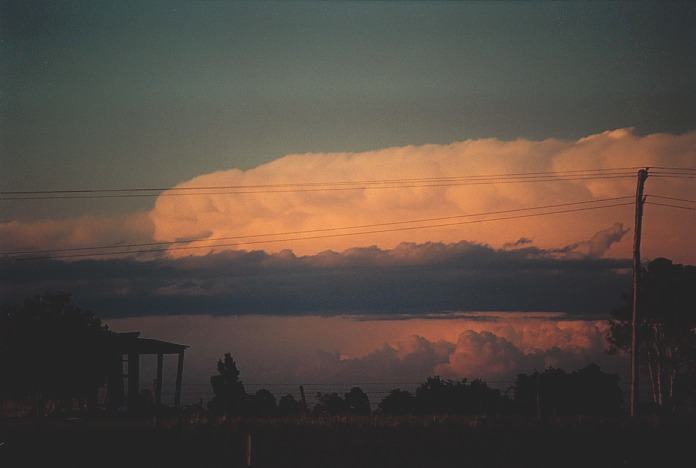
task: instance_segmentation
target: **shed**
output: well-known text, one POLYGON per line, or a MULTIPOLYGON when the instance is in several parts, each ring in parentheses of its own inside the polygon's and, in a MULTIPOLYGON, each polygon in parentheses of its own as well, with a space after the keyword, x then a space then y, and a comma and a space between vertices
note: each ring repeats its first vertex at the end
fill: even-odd
POLYGON ((139 332, 128 332, 112 334, 112 370, 110 374, 108 385, 108 399, 113 406, 120 406, 124 400, 124 378, 128 381, 127 404, 129 409, 133 409, 140 390, 140 355, 156 355, 157 361, 155 384, 155 403, 159 406, 162 402, 163 360, 164 355, 177 355, 178 359, 175 386, 174 406, 178 408, 181 403, 181 394, 184 353, 189 346, 155 339, 141 338, 139 332), (127 370, 124 374, 124 363, 127 363, 127 370))

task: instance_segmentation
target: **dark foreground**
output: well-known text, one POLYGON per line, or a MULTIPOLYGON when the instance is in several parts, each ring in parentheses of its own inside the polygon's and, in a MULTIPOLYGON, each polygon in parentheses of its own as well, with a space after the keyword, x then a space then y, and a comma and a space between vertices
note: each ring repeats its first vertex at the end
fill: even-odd
POLYGON ((447 417, 385 418, 343 418, 337 417, 221 423, 162 421, 156 428, 151 420, 102 419, 86 420, 0 420, 0 467, 90 467, 243 467, 244 434, 252 433, 252 467, 530 467, 696 467, 696 424, 694 420, 668 420, 646 419, 639 422, 624 420, 573 420, 540 422, 525 420, 489 420, 447 417))

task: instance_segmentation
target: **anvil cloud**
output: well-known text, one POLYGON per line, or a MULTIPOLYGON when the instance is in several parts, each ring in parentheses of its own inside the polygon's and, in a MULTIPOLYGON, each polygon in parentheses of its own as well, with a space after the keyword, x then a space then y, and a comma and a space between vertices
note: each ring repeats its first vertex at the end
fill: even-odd
MULTIPOLYGON (((214 193, 189 196, 159 196, 151 210, 124 215, 90 215, 79 218, 17 220, 0 223, 0 242, 4 251, 65 248, 190 239, 236 238, 239 242, 288 238, 284 236, 244 238, 249 236, 462 215, 633 195, 635 183, 631 177, 623 179, 571 180, 548 182, 382 189, 239 194, 214 193)), ((667 134, 636 135, 631 129, 618 129, 573 140, 547 139, 542 141, 485 139, 468 140, 442 145, 405 146, 358 153, 320 153, 288 155, 249 170, 231 169, 200 175, 173 187, 240 186, 317 182, 433 177, 646 166, 691 167, 696 159, 696 130, 679 135, 667 134)), ((601 210, 425 229, 350 236, 241 245, 235 242, 198 243, 202 248, 166 251, 169 257, 200 256, 213 252, 254 248, 276 253, 288 248, 297 254, 315 254, 329 249, 339 251, 355 247, 377 246, 388 250, 404 242, 458 242, 463 240, 500 247, 531 239, 540 248, 551 249, 584 242, 583 252, 610 257, 630 256, 630 236, 622 235, 634 222, 630 205, 601 210), (595 251, 590 237, 601 231, 610 238, 620 236, 607 250, 602 247, 604 241, 598 238, 600 251, 595 251), (607 226, 617 226, 612 232, 607 226)), ((696 228, 696 216, 668 207, 646 206, 643 252, 646 258, 665 256, 682 263, 696 263, 696 251, 689 246, 689 239, 696 228)), ((648 178, 647 193, 693 199, 693 179, 648 178)))
MULTIPOLYGON (((214 238, 263 234, 459 215, 633 195, 636 180, 611 178, 543 183, 501 183, 481 185, 337 191, 276 193, 238 195, 220 194, 159 198, 150 214, 156 240, 166 241, 193 238, 214 238)), ((658 134, 639 136, 630 129, 620 129, 573 140, 548 139, 543 141, 482 139, 457 142, 446 145, 405 146, 360 153, 299 154, 289 155, 246 171, 234 169, 202 175, 180 184, 176 188, 203 186, 246 186, 303 182, 419 178, 648 166, 692 166, 696 158, 696 131, 680 135, 658 134)), ((633 214, 630 205, 603 210, 430 229, 265 244, 259 247, 271 251, 289 248, 298 253, 316 253, 328 249, 340 250, 358 246, 376 245, 383 248, 392 248, 404 241, 421 242, 432 241, 453 242, 465 240, 500 246, 520 238, 530 238, 540 247, 551 248, 578 242, 615 223, 631 226, 633 214)), ((682 262, 696 261, 696 253, 686 249, 686 240, 696 228, 696 216, 677 216, 674 209, 650 206, 646 210, 644 243, 646 257, 666 256, 682 262)), ((691 180, 654 178, 648 180, 647 193, 686 197, 691 191, 691 180)), ((169 252, 171 256, 204 255, 209 252, 237 248, 228 246, 169 252)), ((622 242, 617 242, 607 254, 614 257, 630 255, 630 237, 625 237, 622 242)))

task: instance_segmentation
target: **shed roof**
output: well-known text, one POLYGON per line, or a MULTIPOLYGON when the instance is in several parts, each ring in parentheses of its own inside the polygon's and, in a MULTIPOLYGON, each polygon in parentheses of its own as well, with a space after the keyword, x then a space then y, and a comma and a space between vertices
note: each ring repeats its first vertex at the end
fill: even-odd
POLYGON ((124 333, 116 333, 113 335, 114 345, 117 351, 123 354, 133 353, 142 354, 176 354, 184 351, 189 346, 170 342, 154 339, 143 338, 139 337, 140 332, 128 332, 124 333))

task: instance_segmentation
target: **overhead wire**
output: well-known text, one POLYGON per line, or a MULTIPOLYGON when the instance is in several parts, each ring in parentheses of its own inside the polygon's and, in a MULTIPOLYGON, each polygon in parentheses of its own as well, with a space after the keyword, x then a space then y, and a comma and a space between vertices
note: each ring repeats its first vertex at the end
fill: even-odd
POLYGON ((106 245, 55 249, 12 251, 1 251, 0 255, 18 255, 81 251, 107 249, 118 249, 183 244, 198 242, 214 242, 230 240, 290 235, 306 234, 344 230, 360 229, 394 225, 439 221, 463 218, 484 216, 562 207, 629 199, 633 196, 624 196, 565 203, 544 205, 532 207, 464 214, 439 217, 425 218, 348 226, 289 231, 270 233, 230 236, 211 238, 186 239, 171 241, 106 245))
POLYGON ((689 207, 671 204, 653 202, 647 201, 646 203, 647 205, 658 206, 666 207, 677 208, 685 210, 696 211, 696 207, 689 207))
POLYGON ((178 246, 166 248, 161 248, 99 252, 58 255, 51 255, 43 257, 27 256, 8 257, 13 260, 41 260, 71 258, 81 258, 97 256, 126 255, 163 252, 167 251, 190 250, 208 248, 235 247, 239 246, 265 244, 270 243, 321 239, 392 232, 435 228, 495 221, 518 219, 557 214, 561 214, 616 207, 632 205, 632 202, 605 205, 584 207, 562 210, 550 211, 542 213, 531 213, 502 217, 435 224, 415 226, 408 226, 384 229, 342 233, 275 239, 269 239, 231 243, 196 246, 178 246))
POLYGON ((653 175, 651 172, 650 177, 659 178, 685 179, 696 179, 696 174, 693 175, 689 174, 680 174, 682 175, 676 174, 654 173, 653 175))
POLYGON ((485 179, 465 180, 453 179, 449 181, 435 182, 396 184, 392 183, 381 185, 348 185, 336 187, 329 183, 321 187, 316 186, 308 187, 299 186, 285 189, 239 190, 213 191, 209 188, 201 188, 191 192, 179 192, 177 188, 168 189, 164 192, 128 193, 92 193, 69 195, 60 194, 56 195, 20 196, 13 195, 7 196, 0 196, 0 201, 37 200, 102 199, 157 197, 171 197, 217 195, 233 195, 287 193, 347 191, 358 190, 369 190, 442 187, 534 183, 574 181, 610 179, 624 179, 633 178, 635 174, 610 174, 606 175, 567 177, 551 177, 520 179, 515 178, 505 179, 485 179))
POLYGON ((621 168, 591 169, 508 173, 417 178, 377 179, 367 180, 308 182, 203 186, 193 187, 155 187, 56 190, 16 191, 0 191, 1 200, 36 200, 59 199, 118 198, 190 195, 186 192, 204 192, 209 195, 255 193, 285 193, 299 191, 348 190, 384 188, 402 188, 428 186, 473 185, 496 183, 513 183, 579 180, 601 178, 626 178, 635 176, 632 172, 625 172, 637 168, 637 166, 621 168), (235 192, 209 192, 212 190, 232 190, 235 192), (259 188, 264 190, 245 190, 259 188))
MULTIPOLYGON (((421 178, 382 179, 351 181, 315 182, 226 186, 155 188, 69 190, 49 191, 32 191, 0 192, 0 194, 54 194, 48 196, 12 197, 0 197, 1 200, 72 198, 101 198, 154 196, 209 195, 257 193, 284 193, 298 191, 317 191, 448 186, 581 180, 590 180, 634 177, 634 173, 624 172, 641 166, 618 168, 536 172, 421 178), (285 190, 215 192, 205 191, 236 187, 299 187, 285 190), (106 194, 102 192, 153 191, 166 190, 167 193, 126 193, 106 194), (199 193, 168 193, 172 190, 203 191, 199 193), (343 187, 325 186, 329 184, 347 184, 343 187), (369 185, 359 186, 349 186, 356 183, 369 185), (420 181, 424 183, 415 184, 410 181, 420 181), (80 193, 83 195, 60 195, 80 193), (398 185, 393 184, 404 181, 398 185)), ((316 229, 209 238, 154 242, 105 245, 56 249, 9 251, 0 252, 4 256, 30 255, 102 250, 107 252, 92 252, 80 255, 51 255, 50 258, 69 258, 81 256, 112 255, 219 247, 353 235, 369 234, 382 231, 355 232, 287 239, 270 239, 240 242, 235 244, 219 244, 181 247, 160 248, 169 245, 230 240, 318 233, 438 221, 469 217, 474 217, 602 202, 632 198, 627 196, 524 208, 440 217, 316 229), (159 248, 136 250, 122 250, 137 247, 155 247, 159 248)), ((651 177, 683 177, 696 178, 678 171, 696 171, 696 168, 681 168, 660 166, 661 172, 651 173, 651 177)), ((421 229, 474 222, 494 221, 498 219, 484 219, 475 221, 397 228, 386 231, 421 229)), ((648 195, 653 197, 682 202, 696 201, 658 195, 648 195)), ((672 204, 649 202, 654 205, 686 209, 692 208, 672 204)), ((624 205, 620 204, 588 208, 593 209, 624 205)), ((554 213, 536 213, 534 216, 554 213)), ((518 217, 500 218, 513 219, 518 217)))
POLYGON ((652 194, 648 194, 647 197, 657 198, 662 199, 677 201, 689 203, 696 203, 696 199, 692 200, 693 199, 686 199, 668 196, 658 195, 652 194))
MULTIPOLYGON (((345 189, 368 189, 370 185, 387 186, 383 188, 399 188, 406 184, 432 184, 461 182, 482 183, 521 182, 525 180, 537 181, 556 180, 581 180, 587 178, 613 178, 634 177, 633 170, 642 168, 642 166, 627 166, 612 168, 587 169, 486 174, 433 177, 398 178, 388 179, 365 179, 351 180, 294 182, 263 184, 249 184, 179 187, 150 187, 81 189, 0 191, 1 200, 14 200, 60 198, 80 198, 97 195, 104 198, 118 196, 156 196, 164 192, 183 192, 221 190, 232 190, 282 188, 288 188, 308 190, 307 187, 315 187, 310 190, 345 189), (344 184, 350 187, 336 187, 344 184), (139 192, 158 192, 153 194, 139 192), (41 195, 52 195, 45 198, 41 195)), ((654 170, 650 175, 661 176, 689 177, 696 176, 696 168, 660 166, 647 167, 654 170)), ((266 191, 256 191, 238 193, 265 193, 266 191)))
MULTIPOLYGON (((296 183, 191 187, 107 189, 51 191, 0 191, 0 201, 26 201, 104 199, 201 196, 212 195, 279 194, 309 192, 334 192, 339 191, 450 187, 507 184, 564 182, 590 180, 630 179, 636 176, 632 173, 609 172, 604 174, 587 174, 547 176, 525 176, 486 178, 479 176, 412 179, 403 179, 403 183, 397 179, 348 182, 350 181, 296 183)), ((696 175, 678 173, 652 172, 651 177, 662 178, 695 179, 696 175)))
POLYGON ((696 167, 686 167, 664 166, 649 166, 650 169, 667 170, 681 171, 696 172, 696 167))
POLYGON ((527 172, 469 175, 433 177, 425 177, 386 179, 368 179, 310 182, 277 183, 271 184, 254 184, 211 186, 177 187, 157 187, 90 189, 52 190, 17 191, 0 191, 0 195, 21 194, 50 194, 73 193, 113 192, 136 191, 164 191, 173 189, 180 190, 203 190, 237 188, 260 188, 315 185, 359 184, 382 183, 392 183, 422 181, 435 181, 457 179, 491 178, 522 177, 534 177, 564 175, 564 174, 573 175, 584 173, 591 175, 595 173, 610 173, 618 171, 623 173, 638 167, 624 167, 622 168, 591 169, 527 172))
POLYGON ((170 197, 216 195, 233 195, 287 193, 314 192, 328 192, 362 190, 447 187, 503 184, 532 183, 606 179, 631 178, 634 175, 623 175, 621 176, 612 176, 573 178, 553 178, 518 180, 474 181, 415 184, 353 186, 298 188, 263 190, 235 190, 219 192, 209 192, 205 191, 195 192, 183 192, 169 191, 161 193, 132 193, 110 194, 68 195, 24 196, 0 197, 2 201, 24 200, 93 199, 125 198, 170 197))

